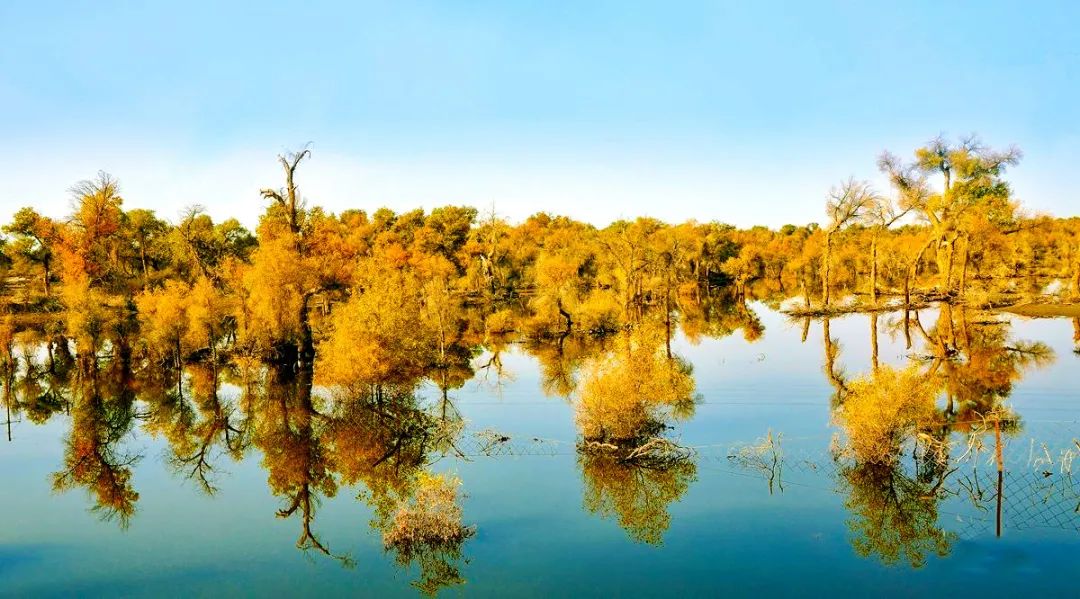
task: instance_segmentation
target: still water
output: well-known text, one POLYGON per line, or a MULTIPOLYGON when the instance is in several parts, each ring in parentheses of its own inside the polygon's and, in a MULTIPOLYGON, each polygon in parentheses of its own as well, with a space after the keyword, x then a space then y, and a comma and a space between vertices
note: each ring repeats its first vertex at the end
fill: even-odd
MULTIPOLYGON (((462 520, 473 533, 451 551, 422 552, 409 558, 385 549, 376 507, 380 484, 393 485, 394 473, 355 476, 325 468, 311 481, 311 469, 360 432, 320 430, 337 445, 306 442, 299 458, 282 466, 279 453, 294 451, 288 439, 251 444, 231 455, 225 442, 207 452, 209 493, 190 462, 177 465, 169 429, 137 401, 132 424, 107 443, 108 458, 124 472, 130 513, 118 515, 94 488, 116 472, 72 473, 72 447, 87 440, 71 432, 79 413, 68 409, 36 425, 22 413, 11 415, 10 442, 0 440, 0 504, 6 517, 0 531, 0 593, 11 595, 332 595, 613 596, 868 594, 917 595, 942 593, 1072 595, 1076 589, 1070 575, 1080 543, 1080 481, 1073 483, 1072 458, 1080 449, 1080 355, 1074 354, 1073 323, 1067 319, 1030 319, 990 313, 951 314, 945 328, 943 309, 920 312, 909 350, 899 314, 878 315, 877 354, 881 364, 920 364, 946 375, 957 404, 944 437, 953 440, 946 465, 928 473, 907 457, 883 478, 860 474, 835 457, 837 387, 872 369, 871 316, 860 314, 806 323, 753 303, 754 323, 723 337, 676 335, 671 350, 693 365, 697 401, 692 415, 673 421, 667 436, 692 453, 676 464, 622 464, 580 452, 573 397, 562 397, 551 371, 574 368, 523 344, 509 344, 497 355, 501 369, 492 368, 490 350, 473 357, 474 376, 447 397, 432 383, 421 388, 422 406, 459 413, 463 424, 450 449, 424 451, 423 468, 458 477, 462 520), (971 422, 989 409, 978 395, 1013 414, 1001 438, 971 433, 971 422), (999 488, 995 446, 1002 448, 1003 479, 999 488)), ((242 410, 242 388, 232 384, 221 391, 242 410)))

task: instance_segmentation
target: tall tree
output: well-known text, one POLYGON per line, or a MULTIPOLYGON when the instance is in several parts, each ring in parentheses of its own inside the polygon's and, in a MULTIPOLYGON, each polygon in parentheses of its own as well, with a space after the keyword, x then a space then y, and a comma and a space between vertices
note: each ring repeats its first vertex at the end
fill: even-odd
POLYGON ((305 203, 299 194, 295 179, 295 173, 301 161, 311 155, 310 149, 306 148, 298 152, 289 152, 278 156, 278 160, 283 169, 285 177, 285 186, 277 190, 266 188, 260 191, 263 198, 272 200, 277 207, 282 211, 289 228, 295 237, 298 250, 301 240, 305 203))
POLYGON ((871 236, 870 257, 870 278, 869 293, 871 303, 877 304, 878 282, 878 243, 881 236, 891 227, 906 216, 913 208, 912 203, 902 194, 895 198, 883 196, 875 196, 863 214, 863 221, 870 229, 871 236))
POLYGON ((71 254, 65 265, 66 275, 79 276, 79 269, 88 277, 92 286, 112 288, 122 279, 122 256, 125 244, 121 234, 127 223, 122 207, 123 201, 118 180, 105 172, 99 172, 95 178, 79 182, 71 190, 73 197, 74 211, 70 219, 69 235, 65 238, 64 249, 71 254))
POLYGON ((942 293, 951 293, 957 240, 964 234, 964 218, 974 210, 983 210, 991 213, 1008 211, 1011 207, 1009 186, 1002 178, 1007 167, 1018 163, 1022 155, 1018 148, 1011 147, 1003 151, 996 151, 987 147, 975 136, 966 137, 954 144, 939 136, 915 151, 914 161, 906 165, 887 152, 879 160, 879 168, 888 175, 899 191, 910 194, 911 205, 931 227, 931 235, 916 255, 911 268, 917 270, 918 262, 930 245, 937 244, 936 256, 942 293), (924 183, 928 176, 941 176, 940 190, 930 192, 924 183))
POLYGON ((834 235, 847 226, 858 221, 877 200, 875 193, 868 183, 850 178, 848 180, 830 190, 826 210, 829 220, 825 232, 825 240, 822 261, 822 300, 823 308, 828 309, 831 300, 832 266, 831 253, 834 235))

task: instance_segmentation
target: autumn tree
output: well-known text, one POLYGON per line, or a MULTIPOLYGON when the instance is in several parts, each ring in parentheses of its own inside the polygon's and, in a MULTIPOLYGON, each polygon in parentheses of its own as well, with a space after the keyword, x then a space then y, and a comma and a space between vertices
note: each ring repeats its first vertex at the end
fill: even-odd
POLYGON ((127 346, 122 338, 116 338, 117 356, 108 362, 106 369, 101 369, 93 353, 81 352, 79 361, 82 365, 76 384, 71 410, 71 428, 65 440, 62 467, 52 475, 53 489, 59 493, 82 487, 93 502, 90 510, 105 520, 115 520, 125 528, 134 514, 139 496, 133 485, 133 467, 142 456, 124 448, 124 441, 135 424, 134 395, 132 383, 131 361, 124 356, 127 346))
POLYGON ((254 346, 268 351, 280 361, 308 364, 315 358, 314 337, 311 322, 311 309, 316 297, 329 291, 346 287, 349 270, 346 265, 352 257, 350 246, 342 243, 343 224, 318 208, 308 209, 296 183, 296 170, 302 160, 310 155, 310 149, 278 157, 285 174, 286 185, 279 190, 263 189, 262 196, 273 201, 260 220, 258 232, 259 246, 251 255, 251 266, 242 271, 240 285, 243 289, 238 318, 254 346))
POLYGON ((228 219, 216 225, 209 215, 205 214, 202 206, 194 205, 187 208, 180 222, 172 231, 170 238, 176 275, 192 283, 200 276, 219 283, 223 282, 227 261, 232 260, 246 263, 258 244, 254 236, 235 219, 228 219))
POLYGON ((867 463, 891 464, 900 457, 900 444, 909 439, 933 417, 937 392, 933 379, 914 366, 900 371, 883 365, 866 376, 849 382, 846 393, 835 417, 847 437, 847 447, 857 461, 867 463))
POLYGON ((72 189, 74 207, 63 248, 71 254, 66 266, 66 274, 78 276, 77 270, 81 270, 89 279, 91 287, 100 287, 107 291, 122 291, 124 280, 122 263, 125 247, 123 231, 126 226, 126 218, 122 209, 119 182, 109 174, 100 171, 96 178, 79 182, 72 189))
POLYGON ((694 381, 689 364, 678 358, 668 358, 657 342, 656 333, 635 332, 621 337, 618 349, 590 360, 584 367, 576 411, 576 420, 584 441, 610 444, 619 447, 636 447, 662 432, 669 417, 691 413, 694 405, 694 381))
POLYGON ((510 258, 511 252, 508 245, 510 226, 506 221, 498 217, 492 210, 485 215, 470 232, 470 237, 463 250, 469 258, 470 271, 466 278, 471 289, 484 289, 494 298, 499 291, 510 291, 514 286, 514 266, 510 258))
POLYGON ((399 502, 392 524, 383 533, 384 548, 394 553, 396 562, 403 568, 417 562, 420 570, 420 578, 412 584, 427 596, 434 596, 443 588, 464 583, 457 564, 462 558, 462 544, 476 532, 474 528, 462 524, 462 512, 458 490, 462 482, 456 477, 436 474, 422 473, 419 478, 415 494, 407 500, 399 502))
POLYGON ((127 222, 126 231, 129 236, 136 261, 142 288, 146 289, 153 283, 151 275, 163 269, 169 262, 171 258, 167 242, 168 233, 171 227, 168 223, 156 217, 152 210, 140 209, 134 209, 126 212, 127 222))
POLYGON ((590 228, 563 218, 552 220, 544 232, 543 247, 535 262, 535 279, 536 293, 531 303, 536 315, 533 326, 545 332, 560 330, 556 323, 562 321, 561 331, 568 333, 574 330, 575 322, 574 314, 583 298, 583 291, 591 285, 595 259, 594 248, 583 242, 586 237, 595 233, 590 228))
POLYGON ((54 248, 60 236, 59 225, 50 219, 39 214, 33 208, 25 207, 16 212, 11 222, 3 227, 3 231, 14 236, 14 241, 10 247, 8 255, 13 259, 21 260, 40 269, 40 279, 44 296, 50 296, 50 286, 53 276, 54 248))
MULTIPOLYGON (((910 200, 911 188, 922 189, 922 185, 918 183, 910 183, 906 179, 897 186, 905 189, 905 193, 896 198, 878 195, 874 195, 872 199, 862 214, 862 220, 870 229, 870 276, 869 291, 871 304, 877 304, 879 263, 878 254, 879 241, 883 234, 908 214, 913 209, 915 202, 910 200)), ((891 160, 883 157, 886 161, 891 160)))
POLYGON ((829 220, 825 229, 824 248, 822 260, 822 302, 824 310, 829 308, 831 297, 832 275, 832 249, 834 235, 847 226, 858 221, 874 205, 877 196, 868 183, 851 178, 830 190, 826 210, 829 220))
POLYGON ((1015 146, 1002 151, 991 150, 972 135, 954 144, 941 137, 931 140, 927 145, 916 150, 914 160, 906 165, 887 152, 879 160, 879 168, 885 172, 910 207, 917 212, 930 227, 930 235, 916 253, 911 265, 908 286, 923 255, 933 244, 937 245, 937 263, 941 292, 951 294, 957 240, 968 234, 964 220, 973 212, 980 211, 999 221, 1011 220, 1015 209, 1009 186, 1003 178, 1006 168, 1018 164, 1022 154, 1015 146), (941 188, 932 191, 924 184, 928 176, 940 176, 941 188))
POLYGON ((437 363, 438 357, 437 324, 423 317, 424 289, 422 281, 409 271, 372 265, 359 279, 360 286, 344 304, 338 306, 330 320, 330 334, 319 346, 317 368, 320 384, 344 387, 358 392, 369 387, 384 386, 418 379, 437 363))
POLYGON ((696 477, 697 467, 693 460, 678 460, 665 463, 636 463, 608 453, 594 452, 582 452, 577 456, 584 483, 584 510, 603 518, 615 519, 633 541, 659 546, 672 520, 669 507, 683 497, 696 477))

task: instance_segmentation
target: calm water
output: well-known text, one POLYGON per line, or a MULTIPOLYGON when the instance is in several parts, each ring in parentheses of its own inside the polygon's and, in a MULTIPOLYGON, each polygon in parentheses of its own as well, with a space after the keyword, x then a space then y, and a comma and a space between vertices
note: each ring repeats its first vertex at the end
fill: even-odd
MULTIPOLYGON (((676 337, 672 349, 693 364, 699 400, 692 417, 676 422, 670 436, 695 451, 691 461, 670 469, 599 463, 578 451, 573 401, 545 394, 544 367, 521 345, 502 352, 503 376, 483 371, 449 396, 466 425, 456 445, 465 456, 431 454, 431 469, 461 478, 463 521, 476 529, 455 554, 427 562, 428 574, 455 568, 459 584, 445 584, 441 596, 632 596, 858 593, 909 595, 952 593, 1074 595, 1070 574, 1080 542, 1080 482, 1070 476, 1080 430, 1080 356, 1074 353, 1072 321, 972 314, 967 326, 992 337, 983 354, 997 389, 1012 391, 1002 399, 1019 417, 1020 427, 1004 436, 1003 494, 999 511, 992 434, 980 453, 951 463, 940 489, 929 492, 935 481, 919 481, 911 462, 886 483, 854 480, 832 457, 834 383, 871 370, 870 316, 856 315, 830 320, 836 378, 826 376, 823 322, 805 326, 761 305, 753 305, 765 332, 751 343, 740 330, 721 339, 676 337), (1042 342, 1054 356, 1006 365, 1024 342, 1042 342), (742 449, 771 433, 781 441, 766 460, 742 449)), ((0 593, 15 595, 416 595, 422 559, 403 566, 384 549, 364 483, 339 484, 332 498, 316 492, 310 507, 310 530, 332 555, 296 548, 303 524, 300 512, 278 517, 291 501, 270 486, 266 448, 248 447, 240 460, 215 452, 212 496, 171 464, 168 437, 140 419, 112 446, 117 456, 133 461, 130 485, 139 498, 126 526, 93 510, 98 498, 80 488, 54 493, 53 474, 64 469, 73 416, 58 414, 39 426, 14 415, 10 442, 0 442, 0 500, 6 520, 0 530, 0 593)), ((917 332, 909 351, 896 314, 879 317, 879 359, 888 365, 931 360, 927 339, 917 332)), ((929 338, 941 334, 937 310, 920 314, 929 338)), ((421 389, 430 405, 439 405, 439 388, 421 389)), ((963 454, 966 445, 959 440, 952 453, 963 454)), ((958 384, 976 385, 958 373, 958 384)))

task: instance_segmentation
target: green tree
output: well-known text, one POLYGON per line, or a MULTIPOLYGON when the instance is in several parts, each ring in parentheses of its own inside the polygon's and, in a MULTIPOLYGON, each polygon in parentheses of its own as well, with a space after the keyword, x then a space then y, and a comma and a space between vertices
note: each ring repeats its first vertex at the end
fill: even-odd
POLYGON ((59 227, 54 221, 37 213, 33 208, 24 207, 15 214, 11 222, 3 227, 4 232, 14 235, 15 239, 10 248, 11 255, 41 269, 40 279, 43 293, 47 298, 50 294, 50 285, 53 275, 54 247, 59 238, 59 227))

